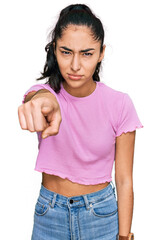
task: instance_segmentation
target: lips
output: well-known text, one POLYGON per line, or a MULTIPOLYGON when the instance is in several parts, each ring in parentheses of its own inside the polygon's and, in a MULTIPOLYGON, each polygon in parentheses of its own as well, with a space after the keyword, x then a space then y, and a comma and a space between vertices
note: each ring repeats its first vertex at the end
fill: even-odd
POLYGON ((68 74, 68 77, 73 80, 77 80, 81 79, 83 75, 78 75, 68 74))

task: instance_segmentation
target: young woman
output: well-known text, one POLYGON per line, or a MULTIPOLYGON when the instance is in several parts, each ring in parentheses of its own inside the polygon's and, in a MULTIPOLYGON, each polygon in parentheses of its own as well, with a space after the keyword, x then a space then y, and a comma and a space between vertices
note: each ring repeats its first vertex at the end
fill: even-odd
POLYGON ((38 80, 47 78, 47 83, 34 85, 24 94, 23 103, 18 110, 21 128, 38 133, 39 147, 35 170, 42 172, 42 179, 40 191, 35 207, 32 240, 59 240, 66 239, 96 240, 134 239, 131 231, 133 204, 133 183, 132 174, 135 136, 136 128, 143 127, 139 119, 133 103, 128 94, 111 88, 100 81, 99 74, 101 63, 105 52, 103 24, 86 5, 81 4, 69 5, 61 11, 59 18, 51 35, 51 41, 46 45, 47 57, 42 76, 38 80), (117 200, 111 174, 115 160, 115 177, 117 192, 117 200))

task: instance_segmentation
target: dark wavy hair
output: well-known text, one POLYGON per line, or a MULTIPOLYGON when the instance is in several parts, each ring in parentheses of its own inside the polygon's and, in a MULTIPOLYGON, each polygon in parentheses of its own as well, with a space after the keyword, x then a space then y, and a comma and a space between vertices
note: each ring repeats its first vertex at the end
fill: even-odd
MULTIPOLYGON (((56 57, 54 53, 54 43, 55 45, 55 49, 56 47, 57 40, 61 38, 63 31, 67 28, 69 24, 83 26, 81 25, 86 26, 90 28, 94 39, 101 42, 100 52, 104 51, 103 50, 104 35, 104 31, 103 26, 101 22, 94 14, 88 6, 84 4, 72 4, 63 9, 60 13, 59 18, 56 24, 54 29, 51 31, 50 35, 51 41, 46 45, 45 50, 47 53, 46 61, 44 67, 42 74, 41 72, 41 77, 36 79, 36 80, 40 80, 46 78, 48 78, 46 84, 49 83, 50 87, 57 93, 59 93, 61 86, 60 87, 61 82, 65 81, 60 72, 56 57)), ((99 73, 101 64, 101 62, 99 62, 96 67, 95 71, 93 75, 93 79, 96 81, 100 81, 99 73)))

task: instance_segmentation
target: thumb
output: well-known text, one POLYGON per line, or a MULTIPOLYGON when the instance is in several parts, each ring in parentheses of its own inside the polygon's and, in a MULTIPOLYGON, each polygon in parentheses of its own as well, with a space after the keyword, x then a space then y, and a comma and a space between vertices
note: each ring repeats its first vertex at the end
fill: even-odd
POLYGON ((56 126, 50 126, 46 128, 42 133, 42 138, 44 139, 48 137, 53 135, 57 135, 59 131, 54 127, 56 126))
POLYGON ((62 120, 61 117, 60 113, 59 112, 55 112, 57 113, 54 113, 54 118, 48 123, 48 127, 42 132, 42 138, 47 138, 48 136, 57 135, 59 132, 60 125, 62 120))

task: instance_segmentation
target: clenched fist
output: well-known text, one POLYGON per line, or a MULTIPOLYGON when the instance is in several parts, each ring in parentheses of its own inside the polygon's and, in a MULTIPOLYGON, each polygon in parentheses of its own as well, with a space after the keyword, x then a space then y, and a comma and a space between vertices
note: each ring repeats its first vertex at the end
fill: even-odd
POLYGON ((25 103, 19 106, 18 108, 18 112, 19 120, 21 128, 25 130, 29 130, 31 132, 37 132, 42 131, 42 138, 45 138, 49 136, 58 134, 59 130, 60 124, 62 120, 60 107, 55 96, 49 91, 45 89, 42 89, 36 92, 32 92, 27 95, 25 99, 25 103))

